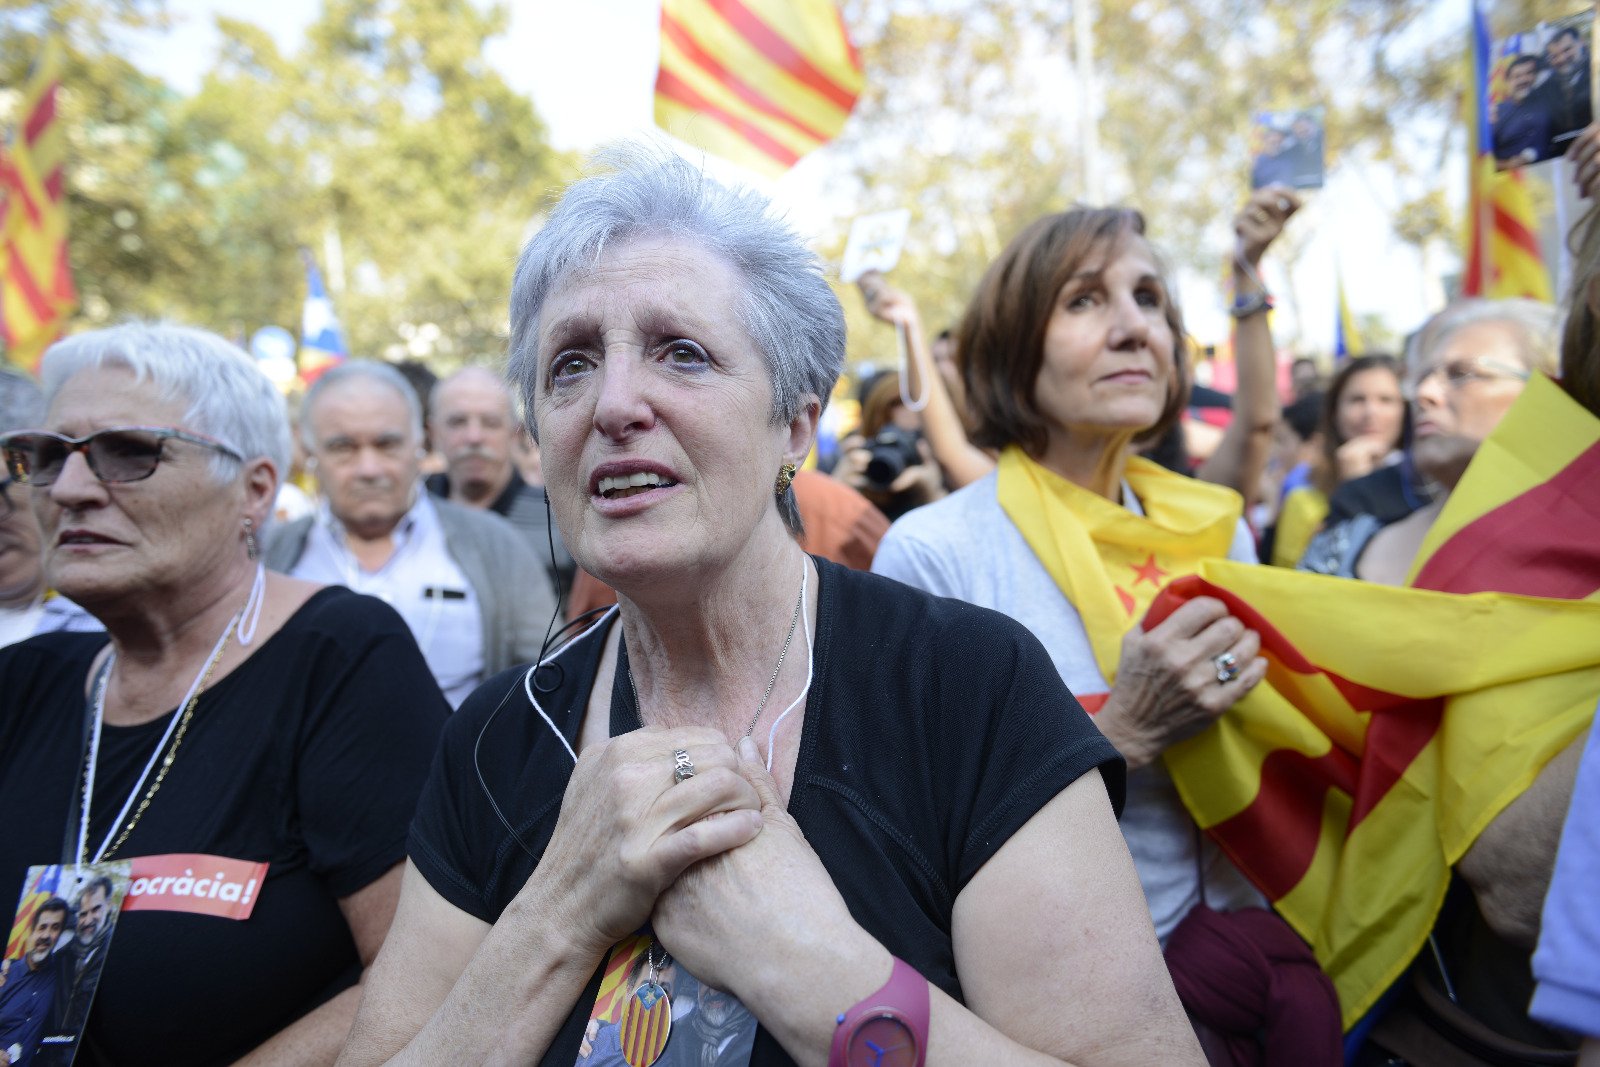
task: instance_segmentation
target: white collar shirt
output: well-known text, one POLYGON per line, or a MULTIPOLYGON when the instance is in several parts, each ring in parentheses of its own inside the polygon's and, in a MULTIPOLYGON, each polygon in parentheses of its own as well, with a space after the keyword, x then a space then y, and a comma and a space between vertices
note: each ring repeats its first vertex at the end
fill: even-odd
POLYGON ((484 635, 477 594, 450 553, 436 510, 427 493, 418 491, 416 501, 392 532, 394 547, 388 559, 373 572, 362 567, 347 545, 346 531, 324 502, 319 505, 302 554, 290 573, 295 577, 326 584, 336 584, 382 599, 396 609, 410 628, 434 676, 452 707, 457 707, 481 680, 484 668, 484 635))

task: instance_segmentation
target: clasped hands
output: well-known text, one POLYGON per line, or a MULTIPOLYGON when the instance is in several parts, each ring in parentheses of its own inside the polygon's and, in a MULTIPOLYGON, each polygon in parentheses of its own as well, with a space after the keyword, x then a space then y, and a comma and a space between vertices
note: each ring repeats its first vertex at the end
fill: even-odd
POLYGON ((543 898, 546 921, 559 923, 578 950, 598 960, 611 946, 649 922, 662 947, 704 983, 745 998, 747 985, 774 962, 776 940, 785 928, 807 938, 852 921, 831 879, 785 807, 776 784, 748 737, 735 747, 716 729, 648 727, 585 749, 570 779, 552 840, 523 893, 543 898), (695 774, 674 783, 675 751, 686 752, 695 774))

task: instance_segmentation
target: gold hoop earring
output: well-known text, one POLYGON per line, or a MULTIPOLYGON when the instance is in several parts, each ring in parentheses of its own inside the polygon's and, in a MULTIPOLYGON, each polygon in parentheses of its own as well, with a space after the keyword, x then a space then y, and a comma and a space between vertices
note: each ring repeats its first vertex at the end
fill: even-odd
POLYGON ((790 489, 797 467, 791 463, 786 463, 781 467, 775 483, 775 495, 780 498, 790 489))

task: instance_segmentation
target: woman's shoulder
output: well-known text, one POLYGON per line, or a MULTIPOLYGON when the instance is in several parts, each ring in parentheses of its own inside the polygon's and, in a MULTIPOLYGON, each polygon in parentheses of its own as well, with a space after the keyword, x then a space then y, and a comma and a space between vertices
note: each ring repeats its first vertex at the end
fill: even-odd
POLYGON ((292 613, 280 632, 303 638, 326 638, 341 642, 351 641, 362 642, 408 632, 404 620, 392 606, 377 597, 356 593, 345 587, 329 585, 316 590, 292 613))
POLYGON ((24 691, 20 688, 34 678, 47 679, 62 675, 74 675, 81 681, 84 671, 109 638, 104 631, 63 631, 40 634, 0 649, 0 687, 9 697, 24 691))
POLYGON ((991 473, 938 500, 908 512, 892 524, 885 540, 915 541, 932 544, 966 541, 984 536, 984 527, 997 520, 1006 520, 997 495, 997 473, 991 473))

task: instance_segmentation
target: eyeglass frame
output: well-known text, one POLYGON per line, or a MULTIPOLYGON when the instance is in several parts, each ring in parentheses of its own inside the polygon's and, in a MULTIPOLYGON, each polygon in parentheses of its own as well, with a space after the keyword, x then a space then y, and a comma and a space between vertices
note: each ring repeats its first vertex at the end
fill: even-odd
POLYGON ((21 484, 11 477, 8 468, 0 465, 0 522, 8 519, 16 512, 18 505, 10 498, 9 489, 14 484, 21 484))
POLYGON ((176 439, 214 449, 243 464, 245 457, 234 447, 214 438, 170 427, 134 425, 105 427, 78 438, 43 429, 20 430, 0 435, 0 454, 4 454, 4 465, 10 477, 10 482, 35 488, 45 488, 55 483, 60 473, 45 482, 19 475, 19 465, 14 464, 10 456, 13 449, 11 441, 28 436, 44 436, 53 438, 68 447, 66 456, 62 461, 62 470, 73 454, 82 454, 91 473, 103 484, 130 484, 153 476, 163 457, 158 449, 149 471, 131 478, 106 479, 96 469, 89 450, 92 441, 107 433, 145 433, 154 435, 161 441, 176 439))
POLYGON ((1408 374, 1404 383, 1407 399, 1414 399, 1422 385, 1436 375, 1443 374, 1446 385, 1452 388, 1459 388, 1476 381, 1518 381, 1525 382, 1531 379, 1532 372, 1523 368, 1514 367, 1502 361, 1484 357, 1475 357, 1470 359, 1448 363, 1443 362, 1432 365, 1420 373, 1414 371, 1408 374), (1498 373, 1484 373, 1479 367, 1485 368, 1498 373))

